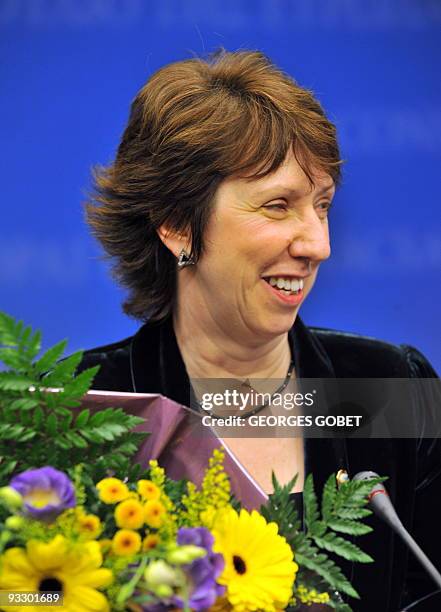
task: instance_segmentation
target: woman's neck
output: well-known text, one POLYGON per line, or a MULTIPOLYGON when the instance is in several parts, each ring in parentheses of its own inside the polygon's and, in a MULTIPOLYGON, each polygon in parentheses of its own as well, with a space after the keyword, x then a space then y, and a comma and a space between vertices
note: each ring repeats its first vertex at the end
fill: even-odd
POLYGON ((291 354, 287 333, 272 339, 257 339, 253 337, 246 338, 246 333, 239 340, 237 332, 233 336, 226 323, 224 327, 220 323, 211 319, 208 313, 201 317, 188 309, 177 309, 173 321, 176 337, 188 374, 192 378, 276 378, 281 379, 285 377, 291 361, 291 354))

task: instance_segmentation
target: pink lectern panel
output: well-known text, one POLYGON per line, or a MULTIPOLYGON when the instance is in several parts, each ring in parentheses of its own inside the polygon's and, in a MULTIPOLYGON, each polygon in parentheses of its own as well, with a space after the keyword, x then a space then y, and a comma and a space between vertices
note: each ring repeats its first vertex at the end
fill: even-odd
POLYGON ((82 405, 93 410, 110 407, 121 408, 130 413, 146 420, 134 430, 151 433, 142 444, 134 460, 146 468, 150 459, 157 459, 166 470, 170 478, 177 479, 187 478, 199 485, 210 456, 215 448, 225 448, 225 468, 230 478, 233 493, 247 509, 258 509, 267 500, 267 496, 238 461, 219 437, 209 428, 202 425, 201 416, 188 408, 160 395, 150 394, 120 393, 92 390, 84 397, 82 405))

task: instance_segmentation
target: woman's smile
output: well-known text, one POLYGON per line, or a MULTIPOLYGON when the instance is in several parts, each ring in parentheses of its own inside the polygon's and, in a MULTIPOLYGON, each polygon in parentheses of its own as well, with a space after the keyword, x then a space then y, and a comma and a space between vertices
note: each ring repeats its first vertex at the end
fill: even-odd
POLYGON ((272 276, 269 278, 262 278, 268 288, 277 299, 290 306, 296 306, 300 304, 303 298, 303 292, 304 282, 303 278, 299 278, 279 276, 272 276))

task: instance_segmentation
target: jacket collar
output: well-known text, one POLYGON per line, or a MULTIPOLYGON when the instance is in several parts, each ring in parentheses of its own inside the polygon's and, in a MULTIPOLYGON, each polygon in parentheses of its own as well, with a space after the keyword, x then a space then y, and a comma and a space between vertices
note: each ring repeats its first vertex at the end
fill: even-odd
MULTIPOLYGON (((190 387, 188 375, 178 347, 171 317, 165 321, 158 323, 146 323, 133 338, 130 350, 133 390, 137 392, 157 392, 183 405, 190 406, 190 387)), ((298 378, 334 378, 335 374, 331 360, 319 340, 303 323, 298 316, 294 325, 289 334, 289 340, 296 368, 298 378)), ((313 473, 316 487, 320 490, 331 472, 349 468, 346 447, 344 439, 308 438, 305 441, 305 473, 313 473)))

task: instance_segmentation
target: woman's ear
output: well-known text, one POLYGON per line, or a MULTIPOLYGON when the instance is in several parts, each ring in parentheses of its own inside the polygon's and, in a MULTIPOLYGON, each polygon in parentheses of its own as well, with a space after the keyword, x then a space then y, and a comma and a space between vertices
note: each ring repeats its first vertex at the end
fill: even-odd
POLYGON ((191 241, 189 235, 186 233, 177 232, 169 229, 163 225, 156 230, 160 239, 163 243, 171 252, 174 256, 178 259, 183 249, 189 254, 191 250, 191 241))

